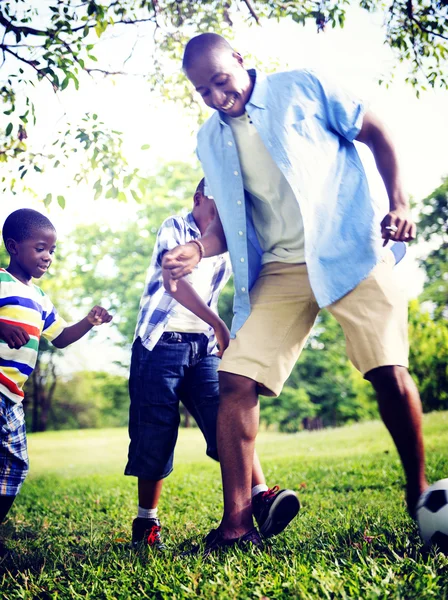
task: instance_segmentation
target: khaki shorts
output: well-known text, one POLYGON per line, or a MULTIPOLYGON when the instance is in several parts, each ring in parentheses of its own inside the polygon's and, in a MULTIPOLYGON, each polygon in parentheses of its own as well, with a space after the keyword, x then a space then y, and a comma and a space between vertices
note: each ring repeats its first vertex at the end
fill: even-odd
MULTIPOLYGON (((225 351, 219 370, 247 377, 259 383, 259 392, 264 395, 279 395, 303 348, 318 314, 319 309, 310 286, 306 264, 295 265, 273 262, 265 265, 251 292, 251 314, 225 351)), ((407 298, 397 285, 392 272, 396 260, 391 252, 387 252, 365 280, 349 293, 327 308, 340 324, 344 332, 348 357, 356 368, 364 375, 369 371, 378 367, 391 365, 408 366, 408 351, 407 298)))

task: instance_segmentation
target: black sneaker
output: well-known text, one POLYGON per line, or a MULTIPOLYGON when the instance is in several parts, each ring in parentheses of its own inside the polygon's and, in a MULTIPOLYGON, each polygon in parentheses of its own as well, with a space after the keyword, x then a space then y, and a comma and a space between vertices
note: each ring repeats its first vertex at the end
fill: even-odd
POLYGON ((155 518, 140 518, 138 517, 134 519, 132 526, 132 545, 137 546, 141 544, 153 547, 159 550, 164 550, 165 546, 162 542, 160 533, 161 529, 161 525, 159 519, 155 518))
POLYGON ((202 554, 203 558, 207 558, 210 554, 220 550, 224 550, 231 547, 238 547, 244 551, 254 548, 262 549, 263 544, 259 534, 256 528, 253 528, 240 537, 229 539, 223 538, 220 528, 212 529, 205 537, 202 544, 194 545, 190 550, 182 552, 180 556, 190 556, 198 553, 202 550, 202 554))
POLYGON ((252 504, 253 514, 258 524, 260 532, 264 537, 270 537, 278 534, 283 531, 286 527, 297 514, 300 508, 300 503, 297 495, 294 491, 287 489, 280 490, 278 486, 266 491, 258 493, 252 500, 252 504))

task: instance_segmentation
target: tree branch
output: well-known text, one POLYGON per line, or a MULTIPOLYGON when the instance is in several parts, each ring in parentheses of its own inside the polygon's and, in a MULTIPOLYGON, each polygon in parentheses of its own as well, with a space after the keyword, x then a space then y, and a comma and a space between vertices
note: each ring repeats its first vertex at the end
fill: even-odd
POLYGON ((254 18, 258 25, 260 25, 260 21, 258 16, 255 11, 250 0, 243 0, 244 4, 246 4, 247 7, 252 17, 254 18))
POLYGON ((0 11, 0 24, 4 26, 7 32, 11 31, 15 33, 21 33, 25 35, 30 35, 50 37, 54 37, 55 33, 50 30, 39 30, 26 26, 20 26, 15 24, 11 21, 8 21, 0 11))
POLYGON ((412 22, 416 24, 419 29, 423 32, 429 34, 427 35, 432 35, 448 41, 448 36, 444 36, 443 34, 439 33, 426 29, 414 15, 413 10, 412 0, 407 0, 406 7, 407 16, 412 22))
POLYGON ((41 69, 40 69, 35 65, 35 61, 26 59, 17 54, 10 49, 7 45, 1 44, 0 49, 4 52, 8 53, 15 57, 19 61, 24 63, 31 67, 38 73, 39 77, 43 77, 47 79, 54 89, 53 83, 46 73, 43 73, 41 69))

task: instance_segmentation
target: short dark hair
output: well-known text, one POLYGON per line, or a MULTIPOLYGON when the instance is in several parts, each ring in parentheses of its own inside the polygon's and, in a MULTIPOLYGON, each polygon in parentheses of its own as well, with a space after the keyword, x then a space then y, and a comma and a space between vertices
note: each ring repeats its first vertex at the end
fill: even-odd
POLYGON ((212 49, 219 49, 232 52, 234 51, 232 47, 225 38, 215 33, 203 33, 190 39, 185 48, 183 58, 182 67, 184 71, 190 68, 197 56, 212 49))
POLYGON ((198 192, 203 195, 204 195, 205 185, 205 178, 202 178, 197 186, 196 191, 197 194, 198 192))
POLYGON ((40 230, 44 229, 56 231, 55 228, 51 222, 47 217, 35 210, 26 208, 16 210, 7 217, 2 228, 2 235, 5 246, 8 239, 13 239, 18 243, 30 238, 37 229, 40 230))

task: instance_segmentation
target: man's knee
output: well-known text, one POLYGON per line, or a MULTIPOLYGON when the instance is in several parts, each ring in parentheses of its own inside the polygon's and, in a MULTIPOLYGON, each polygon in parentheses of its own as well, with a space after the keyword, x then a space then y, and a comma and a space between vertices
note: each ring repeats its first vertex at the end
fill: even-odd
POLYGON ((231 373, 225 372, 219 372, 220 400, 221 404, 224 402, 251 402, 249 403, 257 402, 257 383, 253 380, 249 378, 231 373))
POLYGON ((364 377, 371 382, 377 393, 404 397, 417 390, 407 368, 400 366, 384 366, 369 371, 364 377))

